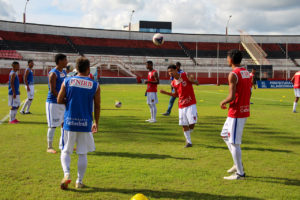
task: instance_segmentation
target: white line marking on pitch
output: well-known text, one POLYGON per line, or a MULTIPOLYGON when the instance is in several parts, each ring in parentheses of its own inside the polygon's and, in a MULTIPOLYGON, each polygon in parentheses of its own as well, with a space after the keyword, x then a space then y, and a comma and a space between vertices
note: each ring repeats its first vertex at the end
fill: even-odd
MULTIPOLYGON (((0 125, 4 123, 9 117, 10 114, 7 114, 2 120, 1 118, 0 125)), ((25 102, 25 100, 23 100, 20 106, 21 108, 22 106, 25 102)))

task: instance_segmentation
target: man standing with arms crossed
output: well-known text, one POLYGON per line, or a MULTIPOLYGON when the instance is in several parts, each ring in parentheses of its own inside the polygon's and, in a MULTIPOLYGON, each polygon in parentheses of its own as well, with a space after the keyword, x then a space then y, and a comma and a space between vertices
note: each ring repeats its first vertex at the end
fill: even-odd
POLYGON ((66 55, 62 54, 57 54, 55 57, 56 67, 52 69, 49 73, 48 78, 48 86, 49 88, 48 95, 46 103, 46 112, 48 124, 47 140, 48 144, 47 152, 50 153, 56 153, 56 152, 53 148, 53 140, 56 127, 60 127, 61 126, 63 122, 63 118, 65 110, 65 105, 57 104, 57 97, 59 92, 61 88, 61 84, 62 84, 66 76, 67 75, 65 70, 64 69, 68 63, 66 55))
POLYGON ((148 73, 147 81, 145 81, 145 84, 147 84, 146 97, 147 95, 147 103, 149 106, 151 114, 151 119, 145 120, 150 123, 155 123, 156 121, 156 117, 157 111, 156 104, 158 103, 157 92, 157 86, 159 83, 159 79, 157 71, 153 69, 153 62, 151 61, 147 61, 146 64, 146 68, 147 68, 149 72, 148 73))
POLYGON ((20 112, 22 114, 31 114, 31 112, 29 110, 33 100, 34 94, 34 88, 33 73, 32 69, 34 65, 34 64, 33 60, 28 60, 28 67, 25 71, 24 78, 25 88, 27 92, 27 99, 22 108, 20 112), (26 109, 26 113, 24 110, 26 109), (27 107, 27 109, 25 108, 27 107))
POLYGON ((71 159, 70 155, 72 154, 75 143, 77 143, 78 165, 78 176, 75 187, 80 188, 84 187, 83 183, 83 179, 87 166, 87 153, 95 150, 94 140, 92 133, 96 133, 98 129, 98 123, 100 115, 100 87, 97 82, 89 78, 90 68, 90 63, 88 59, 82 57, 77 59, 76 68, 78 72, 78 75, 66 78, 58 95, 58 104, 66 104, 66 111, 64 115, 64 120, 63 133, 61 137, 60 146, 62 151, 61 156, 61 162, 64 173, 64 177, 61 183, 61 189, 67 189, 68 185, 71 181, 70 176, 70 165, 71 159), (93 102, 94 104, 94 124, 93 121, 93 102))
POLYGON ((240 147, 242 140, 243 129, 247 119, 250 115, 250 107, 251 85, 251 81, 249 72, 244 68, 240 66, 243 57, 241 51, 233 49, 229 51, 227 55, 227 60, 229 65, 232 69, 232 71, 229 75, 228 79, 229 85, 229 94, 220 104, 221 109, 226 109, 226 104, 230 103, 229 104, 228 116, 221 132, 221 135, 224 141, 227 145, 232 155, 234 163, 233 167, 226 172, 230 173, 235 173, 223 179, 230 180, 245 179, 245 173, 243 168, 241 151, 241 147, 240 147))
POLYGON ((195 77, 190 76, 189 78, 186 73, 179 73, 175 65, 170 65, 168 68, 168 72, 170 76, 174 77, 173 81, 171 82, 171 86, 173 87, 175 91, 174 93, 170 93, 160 89, 160 93, 179 98, 178 102, 179 112, 179 125, 183 127, 184 135, 186 139, 186 143, 185 148, 190 147, 192 147, 191 135, 189 135, 193 132, 194 128, 194 127, 197 122, 198 114, 197 116, 196 100, 192 84, 194 84, 198 85, 198 81, 193 78, 195 77))
POLYGON ((293 77, 292 76, 291 82, 293 82, 294 86, 295 100, 293 106, 293 113, 296 113, 296 109, 297 105, 300 95, 300 71, 298 71, 298 73, 297 71, 293 77))

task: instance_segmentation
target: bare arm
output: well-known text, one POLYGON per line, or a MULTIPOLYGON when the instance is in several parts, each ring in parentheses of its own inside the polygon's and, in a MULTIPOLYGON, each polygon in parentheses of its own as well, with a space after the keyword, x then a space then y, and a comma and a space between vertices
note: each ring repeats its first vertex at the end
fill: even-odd
POLYGON ((57 98, 57 103, 60 104, 65 104, 65 100, 64 100, 66 96, 65 82, 64 84, 64 81, 61 87, 60 91, 57 98))
POLYGON ((10 81, 11 88, 13 93, 13 98, 16 98, 16 94, 14 84, 15 79, 16 75, 14 72, 11 76, 10 81))
POLYGON ((199 85, 198 81, 197 81, 193 75, 188 75, 188 77, 187 77, 189 81, 193 84, 199 85))
POLYGON ((237 78, 235 74, 234 73, 230 73, 228 78, 229 86, 229 93, 227 97, 220 103, 220 105, 222 109, 226 109, 226 104, 229 103, 235 99, 236 87, 237 82, 237 78))
POLYGON ((175 88, 175 93, 164 91, 166 90, 160 90, 160 93, 164 94, 169 96, 178 97, 178 94, 175 88))
POLYGON ((294 82, 295 75, 291 78, 291 82, 294 82))
POLYGON ((99 85, 98 87, 95 94, 94 99, 94 124, 92 126, 92 132, 95 133, 98 131, 98 124, 100 116, 101 102, 101 90, 99 85))
POLYGON ((28 80, 27 79, 29 74, 29 70, 26 70, 25 73, 24 78, 24 82, 27 87, 27 91, 31 91, 30 90, 28 83, 28 80))
POLYGON ((155 81, 145 81, 145 84, 151 83, 152 84, 159 84, 159 79, 158 74, 156 71, 154 74, 155 81))
POLYGON ((51 73, 49 76, 49 79, 50 91, 56 98, 58 95, 57 91, 55 90, 56 86, 56 75, 55 73, 51 73))

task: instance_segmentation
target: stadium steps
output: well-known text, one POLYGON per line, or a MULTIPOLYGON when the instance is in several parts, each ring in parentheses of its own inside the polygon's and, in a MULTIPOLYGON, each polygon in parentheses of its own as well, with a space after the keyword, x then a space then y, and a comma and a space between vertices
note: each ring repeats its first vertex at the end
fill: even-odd
POLYGON ((192 56, 191 52, 182 44, 184 43, 178 42, 178 44, 184 52, 186 55, 188 57, 192 60, 195 65, 197 65, 196 59, 195 61, 193 54, 192 56))
POLYGON ((64 37, 71 48, 80 55, 83 56, 85 55, 76 47, 76 46, 71 40, 68 36, 64 36, 64 37))
MULTIPOLYGON (((299 63, 297 62, 295 58, 294 58, 289 55, 288 54, 288 59, 289 59, 293 62, 296 67, 300 67, 299 63)), ((286 55, 286 51, 285 47, 281 44, 278 43, 277 45, 278 45, 281 51, 284 55, 286 55)))

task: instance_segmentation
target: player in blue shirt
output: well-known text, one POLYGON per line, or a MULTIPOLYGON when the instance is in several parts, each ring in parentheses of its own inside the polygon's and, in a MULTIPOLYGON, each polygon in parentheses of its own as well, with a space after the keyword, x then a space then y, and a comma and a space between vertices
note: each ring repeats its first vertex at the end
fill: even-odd
POLYGON ((71 159, 70 155, 72 154, 75 143, 77 143, 76 153, 78 154, 78 177, 76 181, 76 188, 82 188, 84 186, 82 181, 87 167, 87 153, 95 150, 93 135, 98 129, 98 124, 100 113, 100 88, 97 82, 89 78, 90 70, 90 63, 88 59, 84 57, 77 58, 76 67, 78 73, 76 76, 65 78, 58 96, 58 104, 66 104, 66 110, 64 116, 64 120, 63 133, 60 140, 61 156, 61 162, 64 174, 64 177, 61 183, 61 189, 67 189, 68 185, 71 181, 70 176, 70 163, 71 159), (93 103, 94 105, 94 124, 93 121, 93 103))
POLYGON ((8 104, 11 108, 10 113, 10 118, 9 123, 12 124, 16 124, 20 122, 16 119, 16 117, 17 111, 20 105, 20 97, 19 84, 19 80, 17 72, 18 72, 20 68, 19 63, 15 61, 15 62, 12 63, 12 69, 9 74, 9 84, 8 88, 9 92, 8 93, 9 97, 8 104))
POLYGON ((64 69, 67 65, 68 61, 66 55, 62 54, 57 54, 55 57, 56 67, 51 70, 48 75, 48 85, 49 89, 47 98, 46 103, 46 111, 48 126, 47 139, 48 145, 47 152, 50 153, 55 153, 57 152, 53 149, 52 142, 53 144, 53 139, 56 127, 60 127, 62 125, 63 121, 63 117, 65 110, 65 105, 59 104, 57 104, 57 97, 60 90, 62 84, 66 76, 67 75, 65 70, 64 69))
POLYGON ((24 79, 25 88, 27 92, 27 97, 26 101, 23 106, 20 112, 22 114, 31 114, 31 112, 29 110, 33 100, 34 94, 34 86, 33 73, 32 69, 34 65, 34 64, 33 60, 28 60, 28 68, 25 70, 24 79), (25 111, 24 111, 25 109, 27 110, 25 111), (25 108, 27 107, 27 109, 25 108))
MULTIPOLYGON (((169 116, 171 112, 173 105, 176 99, 176 97, 171 96, 169 102, 168 108, 166 112, 161 115, 165 115, 163 116, 169 116)), ((176 65, 178 73, 182 73, 184 71, 180 69, 181 65, 181 63, 180 62, 176 62, 176 65)), ((171 92, 174 93, 175 91, 173 87, 171 85, 171 92)), ((174 77, 170 77, 170 80, 173 81, 174 77)))

